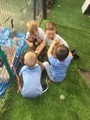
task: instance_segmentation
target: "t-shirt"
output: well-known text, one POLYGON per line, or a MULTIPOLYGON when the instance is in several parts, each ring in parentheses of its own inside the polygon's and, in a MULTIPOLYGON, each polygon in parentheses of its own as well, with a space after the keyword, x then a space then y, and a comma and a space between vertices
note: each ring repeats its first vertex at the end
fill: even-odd
POLYGON ((53 40, 60 40, 60 42, 61 46, 63 43, 66 47, 70 48, 69 47, 66 41, 57 34, 55 34, 55 36, 52 41, 50 38, 49 40, 45 34, 44 39, 48 45, 49 47, 51 45, 53 40))
MULTIPOLYGON (((35 38, 39 38, 38 37, 42 39, 43 40, 44 40, 45 32, 40 28, 38 28, 38 33, 35 37, 35 38)), ((26 39, 30 38, 30 34, 31 33, 27 32, 26 37, 26 39)))
POLYGON ((51 65, 50 66, 50 70, 53 80, 57 82, 61 81, 65 78, 67 69, 73 57, 69 56, 63 61, 64 62, 57 60, 59 59, 55 59, 52 55, 49 57, 49 61, 51 65))
POLYGON ((29 98, 33 98, 38 96, 42 94, 41 78, 41 71, 42 73, 41 68, 38 64, 34 67, 32 68, 31 68, 25 65, 26 66, 23 66, 20 72, 20 73, 22 76, 22 81, 23 85, 20 91, 21 91, 21 94, 25 97, 29 98))

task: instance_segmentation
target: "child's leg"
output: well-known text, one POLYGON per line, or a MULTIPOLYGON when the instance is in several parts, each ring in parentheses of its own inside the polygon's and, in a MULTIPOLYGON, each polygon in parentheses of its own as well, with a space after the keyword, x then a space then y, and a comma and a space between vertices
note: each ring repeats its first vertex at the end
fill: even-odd
MULTIPOLYGON (((46 92, 48 88, 48 85, 46 80, 47 78, 47 74, 45 69, 43 69, 41 76, 41 81, 42 89, 42 93, 46 92)), ((43 66, 44 66, 44 65, 43 64, 43 66)))
POLYGON ((42 51, 38 57, 38 58, 41 62, 48 61, 47 52, 46 46, 42 51))
POLYGON ((46 70, 48 76, 50 80, 53 80, 52 76, 50 72, 50 64, 48 62, 44 62, 43 64, 46 70))
POLYGON ((37 42, 40 44, 42 41, 42 39, 38 38, 37 37, 37 42))

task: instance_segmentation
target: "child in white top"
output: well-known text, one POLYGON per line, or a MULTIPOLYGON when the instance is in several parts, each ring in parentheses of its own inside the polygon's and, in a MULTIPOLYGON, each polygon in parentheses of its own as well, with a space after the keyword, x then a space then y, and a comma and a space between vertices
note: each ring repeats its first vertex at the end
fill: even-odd
POLYGON ((41 44, 37 52, 36 50, 37 55, 38 54, 40 54, 43 49, 46 45, 47 44, 50 48, 50 44, 51 45, 53 40, 59 40, 61 45, 63 44, 67 47, 69 48, 69 47, 66 41, 63 39, 57 34, 56 33, 56 24, 53 22, 48 22, 46 25, 45 29, 45 33, 46 33, 44 37, 44 40, 41 44))
POLYGON ((44 39, 45 34, 43 30, 40 28, 39 28, 37 23, 35 22, 37 21, 31 20, 33 21, 29 21, 27 24, 28 31, 26 35, 26 43, 28 44, 29 48, 35 51, 36 49, 37 51, 40 44, 41 44, 44 39))

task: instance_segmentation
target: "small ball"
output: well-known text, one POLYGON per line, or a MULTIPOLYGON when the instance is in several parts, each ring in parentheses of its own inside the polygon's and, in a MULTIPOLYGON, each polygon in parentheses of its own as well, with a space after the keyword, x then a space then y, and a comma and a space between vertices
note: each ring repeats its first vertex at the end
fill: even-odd
POLYGON ((57 6, 60 7, 60 5, 57 6))
POLYGON ((65 98, 65 96, 64 95, 60 95, 60 100, 64 100, 65 98))

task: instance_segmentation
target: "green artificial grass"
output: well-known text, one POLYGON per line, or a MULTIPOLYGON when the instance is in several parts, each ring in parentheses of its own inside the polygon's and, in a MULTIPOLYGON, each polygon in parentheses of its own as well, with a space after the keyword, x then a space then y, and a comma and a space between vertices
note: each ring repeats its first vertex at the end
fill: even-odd
POLYGON ((72 2, 72 0, 64 0, 66 1, 61 0, 57 0, 56 3, 53 8, 51 13, 48 15, 48 17, 49 15, 48 20, 44 20, 42 26, 42 28, 44 28, 46 23, 49 21, 54 21, 57 25, 57 31, 60 36, 69 44, 70 48, 71 49, 75 49, 77 53, 80 57, 80 59, 76 61, 78 68, 79 69, 86 71, 90 71, 90 53, 89 55, 90 51, 90 16, 88 15, 86 15, 82 14, 82 12, 81 8, 84 2, 85 1, 80 0, 78 1, 76 0, 72 2), (59 4, 59 8, 58 6, 59 4))
POLYGON ((90 33, 90 24, 89 26, 90 22, 90 16, 88 15, 83 15, 82 12, 81 8, 84 2, 84 0, 78 0, 80 1, 76 0, 72 1, 73 0, 57 0, 55 1, 56 3, 53 8, 51 14, 50 14, 48 19, 52 21, 55 21, 57 24, 65 26, 76 29, 87 32, 88 33, 90 33), (59 8, 58 6, 59 4, 59 8))
POLYGON ((67 40, 68 45, 69 43, 70 49, 75 49, 77 54, 78 54, 80 58, 74 62, 78 63, 77 64, 77 68, 81 70, 83 70, 90 71, 90 61, 89 63, 90 59, 90 53, 89 55, 90 51, 90 39, 89 41, 90 37, 90 34, 83 31, 67 27, 62 25, 58 25, 58 35, 59 33, 61 37, 65 39, 66 42, 67 40))
POLYGON ((21 96, 22 95, 16 93, 17 89, 17 87, 16 83, 13 84, 13 88, 9 93, 9 97, 10 97, 7 102, 6 100, 5 108, 7 111, 3 113, 1 118, 0 119, 1 120, 89 120, 90 118, 90 87, 86 85, 84 79, 81 77, 80 70, 83 70, 90 71, 90 54, 89 56, 90 51, 89 47, 90 43, 89 38, 90 40, 90 27, 89 22, 90 24, 90 19, 88 15, 82 15, 81 11, 81 7, 84 1, 80 0, 74 0, 76 1, 68 0, 64 0, 66 1, 60 0, 56 0, 56 2, 47 20, 43 20, 40 27, 44 28, 47 21, 55 21, 57 24, 57 30, 59 35, 66 40, 70 47, 70 49, 75 49, 78 54, 80 57, 80 59, 73 61, 69 67, 65 80, 60 83, 56 83, 50 82, 48 91, 39 97, 35 99, 26 99, 21 96), (65 97, 65 101, 61 101, 59 98, 62 93, 65 97), (57 6, 60 5, 60 7, 57 6))
POLYGON ((21 96, 21 95, 16 93, 17 89, 16 84, 10 93, 10 98, 7 102, 6 105, 6 109, 9 108, 8 111, 6 111, 1 120, 39 120, 65 120, 63 119, 70 120, 89 120, 90 111, 90 105, 89 107, 90 101, 90 93, 89 95, 90 88, 87 87, 79 72, 76 67, 75 62, 72 62, 67 72, 67 75, 64 81, 60 83, 55 83, 51 82, 49 85, 49 87, 48 91, 39 97, 35 99, 26 99, 21 96), (63 101, 62 102, 59 98, 61 94, 65 95, 65 100, 63 101))
MULTIPOLYGON (((75 61, 77 65, 77 68, 81 70, 88 71, 90 71, 90 61, 89 63, 90 59, 90 39, 89 41, 90 37, 90 33, 88 33, 86 32, 75 28, 75 29, 68 26, 64 26, 64 25, 57 24, 57 32, 69 45, 70 49, 75 49, 77 54, 78 54, 80 58, 79 59, 75 61)), ((44 20, 41 26, 43 28, 44 28, 46 23, 50 21, 50 19, 46 20, 44 20)))

